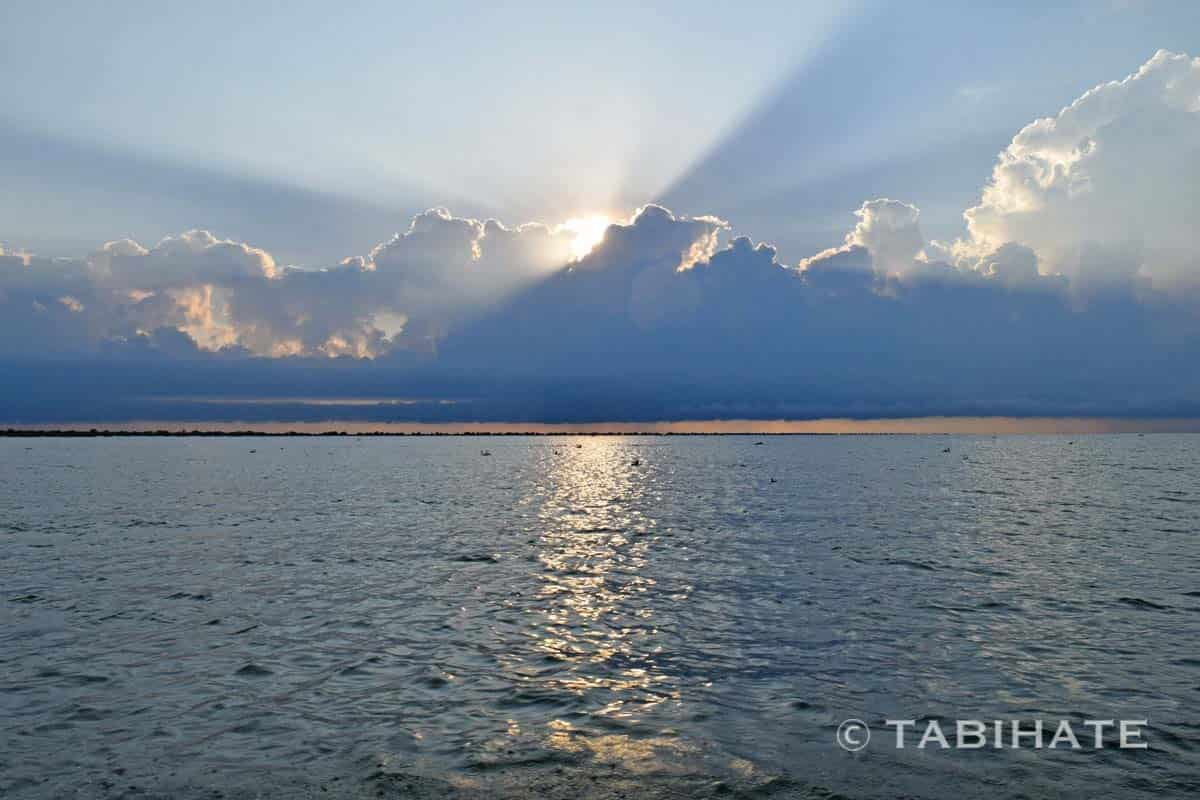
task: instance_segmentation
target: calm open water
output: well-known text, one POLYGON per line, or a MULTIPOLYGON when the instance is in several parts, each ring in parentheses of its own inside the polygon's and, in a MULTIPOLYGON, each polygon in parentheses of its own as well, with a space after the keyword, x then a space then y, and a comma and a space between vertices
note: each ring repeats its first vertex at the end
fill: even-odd
POLYGON ((280 796, 743 797, 1190 797, 1200 785, 1200 436, 1123 435, 1080 437, 661 437, 0 440, 0 796, 7 798, 280 796), (893 733, 878 728, 865 751, 846 753, 834 742, 838 723, 852 716, 880 726, 884 719, 1148 719, 1148 750, 986 750, 895 749, 893 733))

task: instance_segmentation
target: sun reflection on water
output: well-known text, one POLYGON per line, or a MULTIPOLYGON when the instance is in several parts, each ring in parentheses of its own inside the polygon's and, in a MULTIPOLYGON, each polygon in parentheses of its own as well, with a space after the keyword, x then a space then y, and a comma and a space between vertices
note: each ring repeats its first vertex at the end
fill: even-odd
MULTIPOLYGON (((679 692, 657 662, 662 649, 652 600, 658 581, 645 574, 659 524, 649 511, 655 506, 655 470, 625 441, 606 437, 590 439, 555 451, 551 484, 539 513, 540 527, 536 557, 542 568, 536 606, 539 615, 537 648, 549 661, 563 664, 557 686, 584 699, 590 717, 631 722, 652 706, 679 699, 679 692)), ((549 724, 548 745, 556 749, 637 760, 643 760, 661 744, 634 741, 625 735, 588 736, 582 745, 569 724, 556 719, 549 724)))

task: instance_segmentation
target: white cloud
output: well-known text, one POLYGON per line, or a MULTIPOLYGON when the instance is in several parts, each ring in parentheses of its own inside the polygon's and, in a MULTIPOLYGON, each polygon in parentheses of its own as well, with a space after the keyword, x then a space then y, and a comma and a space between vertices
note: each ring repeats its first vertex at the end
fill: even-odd
MULTIPOLYGON (((914 259, 922 249, 924 242, 918 223, 920 212, 915 205, 884 198, 866 201, 855 213, 859 221, 845 237, 843 245, 829 249, 801 261, 799 267, 806 272, 815 269, 822 272, 837 270, 845 272, 879 272, 885 275, 899 275, 911 272, 914 268, 914 259)), ((809 277, 816 278, 815 272, 809 277)))
POLYGON ((130 288, 153 289, 194 285, 198 283, 227 283, 241 279, 273 278, 280 274, 274 260, 266 251, 241 243, 219 239, 206 230, 191 230, 177 236, 165 238, 149 251, 133 240, 125 239, 109 242, 90 256, 89 261, 99 284, 130 288))
POLYGON ((918 223, 919 211, 914 205, 884 198, 866 202, 855 213, 859 220, 853 231, 846 238, 846 246, 862 246, 872 254, 876 268, 888 274, 901 274, 911 269, 913 260, 924 244, 918 223))
POLYGON ((1200 230, 1194 222, 1200 196, 1200 60, 1161 50, 1130 77, 1093 88, 1055 116, 1037 120, 1020 131, 1001 155, 978 205, 965 211, 969 237, 954 248, 964 262, 976 260, 1010 242, 1022 243, 1036 252, 1042 273, 1062 273, 1084 282, 1123 280, 1139 274, 1160 283, 1200 282, 1200 230))
MULTIPOLYGON (((454 327, 573 260, 577 231, 533 222, 510 228, 497 221, 461 218, 440 207, 415 216, 406 231, 373 248, 368 255, 349 257, 332 269, 310 270, 279 266, 270 253, 245 243, 221 239, 206 230, 193 230, 164 239, 150 249, 130 239, 111 240, 84 260, 49 260, 26 256, 0 256, 0 304, 18 292, 23 307, 38 309, 43 316, 58 308, 80 317, 79 334, 94 343, 148 336, 163 328, 183 332, 204 349, 239 348, 267 356, 310 355, 373 357, 397 347, 428 351, 454 327)), ((648 207, 632 222, 614 227, 615 248, 632 237, 633 250, 650 252, 657 244, 655 234, 644 235, 657 215, 687 232, 664 245, 674 249, 671 267, 685 266, 712 253, 719 221, 677 220, 663 209, 648 207)))

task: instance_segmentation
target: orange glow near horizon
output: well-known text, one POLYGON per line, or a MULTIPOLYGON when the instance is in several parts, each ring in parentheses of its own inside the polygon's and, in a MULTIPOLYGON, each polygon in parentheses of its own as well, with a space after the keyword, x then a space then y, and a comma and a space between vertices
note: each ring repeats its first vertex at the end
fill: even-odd
POLYGON ((5 429, 24 431, 82 431, 141 432, 164 431, 175 433, 191 431, 212 432, 250 431, 272 434, 288 433, 407 434, 552 434, 575 435, 739 434, 750 435, 792 434, 951 434, 974 435, 1027 434, 1200 433, 1200 418, 1177 419, 1049 417, 928 417, 924 418, 862 419, 831 418, 808 420, 717 420, 634 422, 563 423, 483 422, 427 423, 398 422, 388 423, 329 420, 302 422, 194 421, 174 422, 148 420, 105 423, 83 422, 54 424, 0 425, 0 433, 5 429))

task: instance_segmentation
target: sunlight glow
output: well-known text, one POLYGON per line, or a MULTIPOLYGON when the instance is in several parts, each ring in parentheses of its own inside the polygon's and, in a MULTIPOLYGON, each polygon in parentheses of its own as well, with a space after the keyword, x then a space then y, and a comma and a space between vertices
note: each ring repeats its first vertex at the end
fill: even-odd
POLYGON ((603 241, 605 233, 612 222, 608 217, 599 215, 572 218, 561 224, 561 228, 570 231, 575 235, 571 245, 571 252, 573 260, 577 261, 585 257, 599 244, 603 241))

